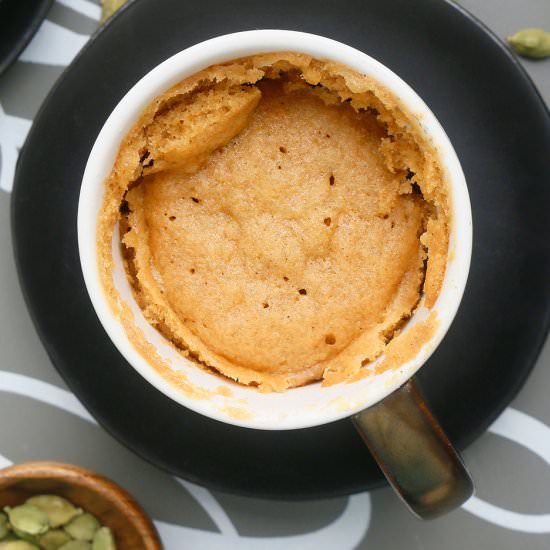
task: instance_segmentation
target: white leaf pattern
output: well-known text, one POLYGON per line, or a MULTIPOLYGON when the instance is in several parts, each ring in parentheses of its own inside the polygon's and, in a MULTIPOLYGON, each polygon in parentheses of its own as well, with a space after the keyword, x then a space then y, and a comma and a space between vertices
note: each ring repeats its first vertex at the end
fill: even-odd
POLYGON ((62 26, 45 19, 39 30, 20 56, 20 61, 51 65, 58 65, 65 66, 69 64, 88 40, 89 36, 74 32, 62 26))
POLYGON ((92 2, 88 0, 57 0, 57 3, 69 8, 87 17, 96 21, 99 21, 101 17, 101 9, 99 5, 92 2))
MULTIPOLYGON (((550 427, 536 419, 522 412, 509 407, 490 427, 488 431, 517 443, 540 457, 550 466, 550 427)), ((526 514, 510 511, 491 504, 474 496, 463 505, 464 509, 482 519, 501 527, 527 533, 550 533, 550 511, 546 514, 526 514)))
POLYGON ((14 174, 19 150, 22 146, 33 121, 13 116, 7 115, 4 111, 0 102, 0 149, 1 153, 0 176, 0 189, 6 192, 11 192, 13 184, 14 174))

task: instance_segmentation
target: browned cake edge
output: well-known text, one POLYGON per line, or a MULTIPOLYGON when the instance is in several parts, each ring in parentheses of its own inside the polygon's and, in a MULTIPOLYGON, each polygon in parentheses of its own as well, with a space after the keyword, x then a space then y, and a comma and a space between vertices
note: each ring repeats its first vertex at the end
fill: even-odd
MULTIPOLYGON (((121 218, 120 208, 127 190, 143 176, 162 169, 167 163, 188 161, 186 167, 190 172, 196 171, 215 148, 221 147, 243 129, 257 101, 251 86, 249 93, 246 87, 264 78, 274 78, 283 73, 298 72, 303 80, 313 86, 320 86, 342 102, 346 101, 355 109, 373 109, 380 122, 386 126, 388 137, 382 140, 381 149, 389 169, 395 173, 410 174, 403 181, 403 193, 411 192, 413 184, 418 185, 426 202, 433 205, 433 211, 421 239, 427 259, 423 288, 425 306, 429 308, 435 303, 443 281, 447 260, 450 221, 449 192, 437 150, 426 136, 418 119, 406 111, 395 96, 376 81, 340 64, 314 59, 304 54, 278 52, 259 55, 208 68, 182 81, 158 97, 143 111, 138 120, 122 141, 113 169, 106 181, 103 205, 98 223, 98 267, 102 284, 116 316, 122 317, 128 333, 139 339, 140 331, 128 331, 128 308, 124 307, 113 280, 112 238, 114 229, 121 218), (216 131, 220 138, 204 151, 203 157, 173 158, 167 150, 153 159, 150 152, 150 129, 158 117, 177 101, 188 101, 191 105, 196 94, 213 93, 219 89, 234 88, 247 96, 225 130, 216 131)), ((337 370, 327 371, 314 366, 303 376, 278 380, 234 365, 224 365, 223 358, 214 357, 201 347, 197 337, 167 308, 157 307, 165 299, 151 287, 144 288, 134 275, 133 280, 136 298, 147 319, 157 328, 185 355, 206 367, 215 365, 216 369, 244 384, 260 385, 262 390, 280 390, 322 378, 326 384, 355 379, 365 373, 361 366, 378 357, 390 342, 393 357, 399 357, 399 329, 408 316, 391 319, 382 329, 384 337, 379 344, 371 345, 369 355, 348 365, 343 360, 337 370)), ((384 368, 396 368, 398 361, 383 361, 384 368)), ((356 357, 359 350, 348 350, 343 356, 356 357)), ((433 329, 414 331, 424 334, 426 342, 433 329)), ((126 244, 134 254, 140 254, 132 246, 130 235, 126 244)), ((127 266, 131 275, 134 268, 131 256, 127 266)), ((143 346, 134 341, 135 347, 144 355, 143 346)), ((157 359, 152 364, 167 373, 157 359)), ((433 328, 435 321, 431 319, 429 326, 433 328)), ((403 345, 411 345, 403 339, 403 345)))

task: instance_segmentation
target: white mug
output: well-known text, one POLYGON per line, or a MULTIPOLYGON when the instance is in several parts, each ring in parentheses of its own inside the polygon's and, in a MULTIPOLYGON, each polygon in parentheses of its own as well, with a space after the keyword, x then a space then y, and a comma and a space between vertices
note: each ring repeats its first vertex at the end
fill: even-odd
MULTIPOLYGON (((365 409, 383 411, 383 407, 373 407, 392 394, 394 399, 403 399, 396 390, 404 386, 427 360, 442 340, 454 317, 461 301, 469 270, 472 242, 472 224, 470 203, 463 171, 449 139, 434 115, 414 90, 389 69, 364 53, 334 40, 306 33, 282 30, 257 30, 235 33, 211 39, 179 52, 154 68, 130 89, 107 119, 92 148, 83 177, 78 212, 78 243, 84 279, 93 305, 102 324, 114 344, 132 367, 156 388, 181 405, 219 421, 255 429, 280 430, 310 427, 357 415, 356 424, 380 463, 381 454, 374 439, 372 420, 359 412, 365 409), (182 390, 170 382, 133 346, 116 311, 113 311, 101 285, 97 263, 97 226, 104 193, 104 182, 111 170, 121 141, 143 110, 152 100, 174 84, 211 65, 254 54, 275 51, 295 51, 308 54, 315 58, 333 60, 375 79, 396 95, 407 111, 417 117, 425 133, 438 150, 450 192, 450 238, 446 273, 437 301, 429 312, 421 306, 405 326, 406 331, 435 311, 439 323, 429 341, 419 348, 415 356, 397 368, 353 382, 324 387, 317 383, 279 393, 262 393, 253 388, 239 385, 202 369, 178 353, 144 318, 134 299, 124 271, 117 239, 113 238, 114 275, 118 292, 133 312, 136 324, 161 357, 176 370, 182 371, 196 392, 182 390)), ((446 506, 435 505, 428 499, 424 511, 403 492, 403 482, 390 471, 394 467, 395 457, 381 465, 389 480, 417 514, 428 518, 459 503, 455 495, 451 505, 447 496, 446 506)), ((418 402, 418 397, 409 384, 407 392, 418 402)), ((459 460, 452 452, 455 466, 459 460)), ((463 497, 469 492, 463 487, 463 497)), ((384 414, 390 414, 387 406, 384 414)))

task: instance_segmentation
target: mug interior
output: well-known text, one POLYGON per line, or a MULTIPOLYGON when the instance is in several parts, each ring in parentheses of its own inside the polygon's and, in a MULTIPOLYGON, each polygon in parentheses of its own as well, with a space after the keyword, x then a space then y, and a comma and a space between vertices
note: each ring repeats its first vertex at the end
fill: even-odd
MULTIPOLYGON (((221 421, 245 427, 264 429, 295 429, 327 423, 353 414, 378 402, 404 383, 422 366, 442 339, 452 321, 460 303, 466 282, 471 254, 472 228, 470 204, 465 179, 456 154, 447 136, 431 111, 411 88, 390 70, 366 54, 328 38, 293 31, 261 30, 236 33, 212 39, 182 51, 155 68, 139 81, 119 103, 104 125, 92 149, 83 177, 78 213, 78 242, 84 278, 94 307, 108 335, 125 358, 146 380, 173 400, 197 412, 221 421), (132 311, 135 325, 170 369, 186 380, 184 385, 174 384, 134 348, 119 318, 112 311, 102 288, 97 267, 97 223, 103 197, 103 182, 110 172, 121 141, 141 112, 154 98, 177 82, 213 64, 250 55, 274 51, 299 51, 321 59, 331 59, 374 78, 391 90, 401 101, 409 113, 415 116, 439 152, 450 192, 451 222, 447 267, 444 282, 435 305, 429 310, 421 305, 404 328, 403 334, 435 312, 439 324, 432 338, 419 349, 415 357, 396 368, 353 382, 324 387, 317 383, 279 393, 263 393, 202 369, 176 351, 170 343, 147 322, 134 298, 123 267, 117 232, 113 233, 114 280, 120 297, 132 311)), ((368 366, 373 369, 383 356, 368 366)))

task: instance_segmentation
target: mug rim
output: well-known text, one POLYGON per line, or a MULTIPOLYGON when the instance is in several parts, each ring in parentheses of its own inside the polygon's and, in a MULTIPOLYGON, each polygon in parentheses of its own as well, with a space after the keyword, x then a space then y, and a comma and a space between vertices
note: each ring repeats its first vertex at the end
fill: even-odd
MULTIPOLYGON (((433 113, 416 92, 389 68, 367 54, 340 42, 322 36, 290 30, 267 29, 239 32, 215 37, 180 51, 155 67, 139 80, 121 99, 104 124, 91 150, 83 176, 78 206, 77 225, 79 254, 86 287, 97 315, 112 342, 132 367, 157 389, 181 405, 216 420, 243 427, 272 430, 305 428, 328 423, 354 414, 379 402, 411 378, 425 363, 441 342, 456 315, 466 284, 470 265, 472 245, 472 222, 470 201, 464 174, 451 142, 433 113), (121 141, 146 106, 156 97, 176 83, 211 65, 251 55, 277 51, 294 51, 308 54, 315 58, 336 61, 374 78, 397 96, 407 111, 418 118, 424 130, 436 147, 449 182, 451 214, 450 243, 445 278, 435 304, 429 311, 437 311, 439 324, 430 340, 420 348, 414 358, 403 364, 381 389, 352 406, 323 410, 311 415, 281 415, 277 420, 261 417, 245 418, 231 415, 222 408, 215 409, 186 395, 158 372, 144 359, 128 340, 127 334, 111 309, 100 280, 97 264, 97 220, 104 187, 103 182, 110 172, 121 141)), ((313 385, 290 389, 284 393, 294 392, 294 396, 317 386, 313 385)), ((218 384, 225 383, 216 377, 218 384)))

